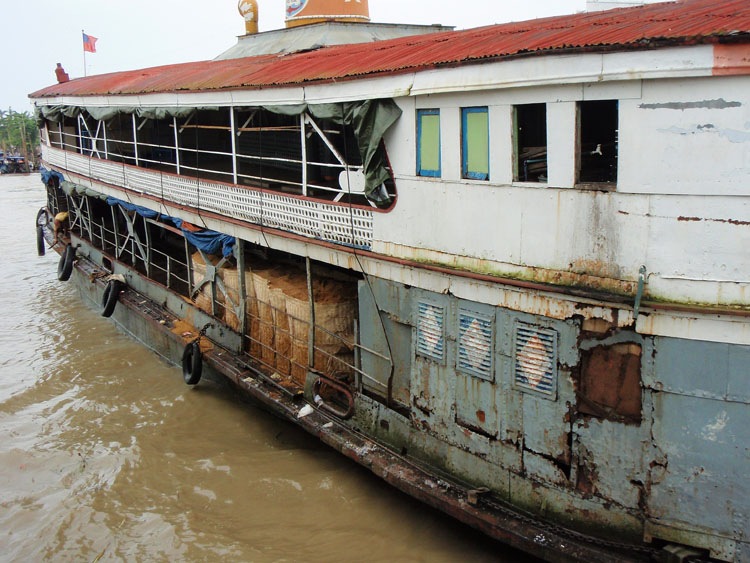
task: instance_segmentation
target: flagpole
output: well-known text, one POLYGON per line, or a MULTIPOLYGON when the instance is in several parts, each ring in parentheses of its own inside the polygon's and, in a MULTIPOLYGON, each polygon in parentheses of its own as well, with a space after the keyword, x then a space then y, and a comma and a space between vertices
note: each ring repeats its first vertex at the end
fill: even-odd
POLYGON ((87 77, 86 58, 86 52, 85 45, 83 42, 83 38, 85 34, 84 30, 82 28, 82 37, 81 37, 83 48, 84 69, 84 77, 87 77))

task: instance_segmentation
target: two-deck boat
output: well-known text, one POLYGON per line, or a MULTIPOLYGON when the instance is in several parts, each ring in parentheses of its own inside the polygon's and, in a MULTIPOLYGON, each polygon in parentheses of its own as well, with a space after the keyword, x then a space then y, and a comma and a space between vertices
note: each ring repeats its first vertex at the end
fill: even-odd
MULTIPOLYGON (((321 38, 357 25, 330 21, 244 38, 221 59, 81 78, 31 94, 39 113, 49 214, 69 210, 69 248, 61 246, 60 278, 71 276, 86 299, 155 351, 179 363, 191 384, 207 369, 226 377, 261 404, 364 465, 394 486, 492 536, 549 560, 620 561, 658 557, 750 560, 750 3, 745 0, 688 0, 470 29, 379 39, 372 23, 366 40, 320 47, 321 38)), ((41 214, 42 235, 51 236, 41 214)))

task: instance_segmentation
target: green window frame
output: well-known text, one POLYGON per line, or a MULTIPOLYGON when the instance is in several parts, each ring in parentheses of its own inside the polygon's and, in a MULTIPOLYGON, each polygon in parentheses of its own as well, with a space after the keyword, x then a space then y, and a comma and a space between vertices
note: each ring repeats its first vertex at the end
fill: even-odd
POLYGON ((441 145, 440 112, 438 109, 422 109, 417 111, 417 176, 437 177, 441 177, 441 145))
POLYGON ((462 177, 467 179, 484 180, 489 180, 489 116, 487 107, 462 108, 462 177))

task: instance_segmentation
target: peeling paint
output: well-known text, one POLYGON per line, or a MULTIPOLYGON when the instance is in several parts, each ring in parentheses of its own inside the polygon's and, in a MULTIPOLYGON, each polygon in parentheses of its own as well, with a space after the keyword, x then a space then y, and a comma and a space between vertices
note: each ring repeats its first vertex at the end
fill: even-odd
POLYGON ((733 129, 717 129, 712 125, 696 125, 691 128, 683 128, 675 126, 665 129, 658 129, 657 132, 668 134, 675 134, 683 136, 704 133, 716 133, 721 137, 726 139, 731 143, 743 143, 750 142, 750 131, 744 131, 733 129))
POLYGON ((679 110, 683 111, 687 109, 724 109, 741 107, 743 103, 735 101, 727 102, 722 98, 714 100, 707 100, 691 102, 670 102, 664 103, 642 104, 638 105, 640 109, 662 109, 679 110))
POLYGON ((718 434, 726 428, 729 419, 727 411, 722 411, 716 418, 714 422, 705 426, 701 433, 702 437, 706 440, 716 442, 718 439, 718 434))

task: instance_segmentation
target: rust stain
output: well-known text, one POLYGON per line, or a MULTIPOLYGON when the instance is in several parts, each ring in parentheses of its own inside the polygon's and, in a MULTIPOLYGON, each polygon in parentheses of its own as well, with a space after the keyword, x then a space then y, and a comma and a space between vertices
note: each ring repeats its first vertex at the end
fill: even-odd
POLYGON ((750 45, 742 42, 737 44, 718 44, 714 45, 714 63, 713 74, 716 76, 741 75, 746 75, 750 74, 750 45))
MULTIPOLYGON (((192 340, 199 335, 199 330, 193 325, 185 319, 178 319, 173 322, 173 326, 169 330, 178 336, 186 343, 192 340)), ((201 338, 200 343, 200 349, 203 354, 213 349, 212 343, 206 338, 201 338)))
POLYGON ((477 419, 482 423, 484 423, 486 418, 485 412, 481 410, 478 410, 476 413, 477 419))
POLYGON ((641 409, 642 401, 641 394, 641 346, 633 343, 625 343, 608 346, 598 346, 582 352, 580 389, 578 395, 578 411, 584 414, 615 421, 639 424, 642 418, 641 409))
POLYGON ((696 222, 703 221, 703 219, 699 217, 692 217, 680 216, 676 219, 681 222, 696 222))

